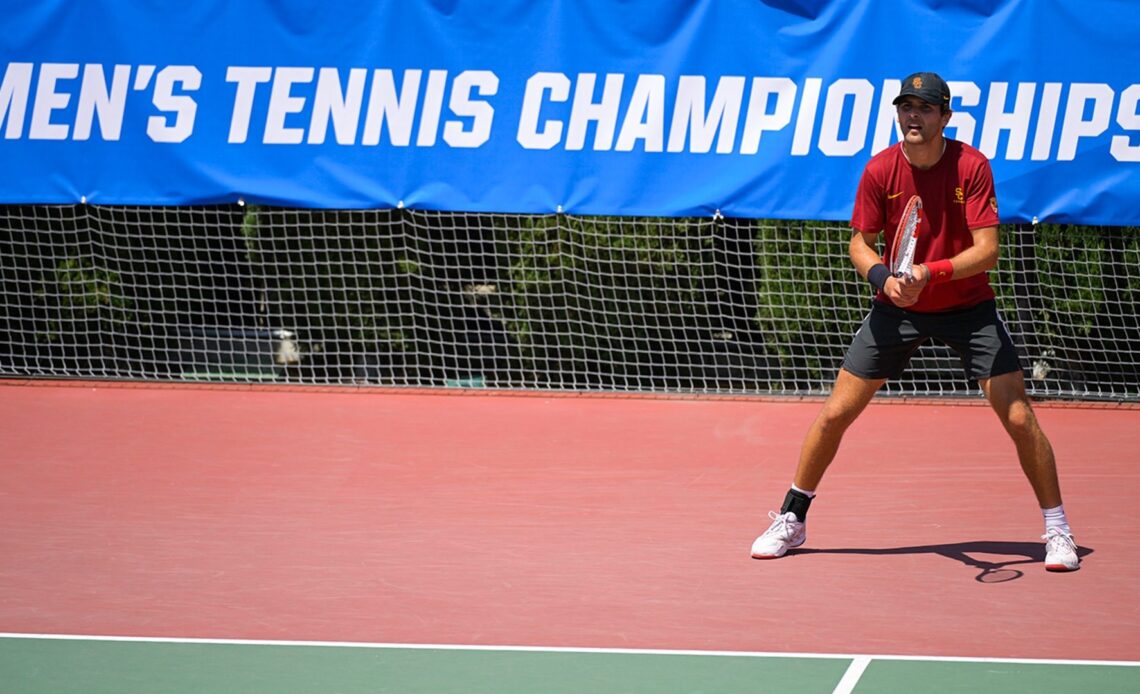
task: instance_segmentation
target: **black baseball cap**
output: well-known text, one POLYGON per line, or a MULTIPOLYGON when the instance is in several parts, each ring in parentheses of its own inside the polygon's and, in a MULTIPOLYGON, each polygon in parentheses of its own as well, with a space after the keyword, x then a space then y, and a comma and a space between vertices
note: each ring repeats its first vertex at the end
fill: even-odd
POLYGON ((909 76, 904 80, 899 94, 892 103, 897 106, 905 97, 913 96, 932 104, 949 107, 950 91, 948 85, 938 74, 931 72, 919 72, 909 76))

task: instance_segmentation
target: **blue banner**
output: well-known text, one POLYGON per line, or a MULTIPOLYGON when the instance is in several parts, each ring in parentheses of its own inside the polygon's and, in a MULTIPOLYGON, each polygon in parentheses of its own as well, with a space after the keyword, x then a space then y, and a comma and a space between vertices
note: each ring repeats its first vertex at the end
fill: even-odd
POLYGON ((317 3, 283 0, 118 2, 113 0, 4 2, 5 31, 0 34, 0 202, 173 205, 231 202, 338 208, 404 207, 454 211, 682 216, 697 215, 836 220, 849 218, 857 179, 870 156, 899 139, 892 102, 904 75, 920 70, 940 72, 953 92, 949 136, 974 145, 992 158, 1003 220, 1140 226, 1140 3, 1123 0, 831 0, 549 0, 422 0, 317 3))

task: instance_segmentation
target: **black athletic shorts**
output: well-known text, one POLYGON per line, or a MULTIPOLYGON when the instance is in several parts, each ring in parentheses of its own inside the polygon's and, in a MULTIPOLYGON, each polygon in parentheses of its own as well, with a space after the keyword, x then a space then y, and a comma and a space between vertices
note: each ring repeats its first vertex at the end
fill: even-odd
POLYGON ((912 356, 921 345, 932 339, 945 343, 959 355, 967 378, 982 379, 1021 370, 1021 362, 1012 339, 997 313, 996 302, 990 299, 971 308, 935 313, 920 313, 908 311, 886 303, 875 301, 870 312, 855 335, 845 357, 843 368, 865 379, 892 379, 900 376, 912 356))

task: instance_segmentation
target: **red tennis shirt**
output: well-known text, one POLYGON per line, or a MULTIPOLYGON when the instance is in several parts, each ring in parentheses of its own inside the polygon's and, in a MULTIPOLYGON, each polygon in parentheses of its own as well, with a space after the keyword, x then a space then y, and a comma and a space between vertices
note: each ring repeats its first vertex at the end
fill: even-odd
MULTIPOLYGON (((867 233, 885 232, 885 249, 891 248, 902 212, 911 196, 917 194, 922 200, 922 210, 914 259, 915 263, 948 259, 974 244, 970 230, 999 225, 997 200, 989 161, 980 151, 962 142, 947 138, 946 150, 937 164, 926 170, 913 167, 903 154, 900 142, 875 155, 865 167, 857 192, 851 224, 853 229, 867 233)), ((927 286, 916 303, 906 309, 918 312, 937 312, 970 307, 995 297, 986 272, 968 278, 927 286)), ((875 300, 890 303, 882 292, 877 292, 875 300)))

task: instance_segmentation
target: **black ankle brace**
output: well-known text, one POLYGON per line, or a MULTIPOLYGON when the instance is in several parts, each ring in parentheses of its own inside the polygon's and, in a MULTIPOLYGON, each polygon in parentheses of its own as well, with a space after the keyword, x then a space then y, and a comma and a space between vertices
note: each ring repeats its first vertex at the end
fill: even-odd
POLYGON ((806 522, 806 516, 813 497, 810 497, 803 493, 790 488, 787 494, 780 512, 781 514, 791 512, 795 514, 798 522, 806 522))

